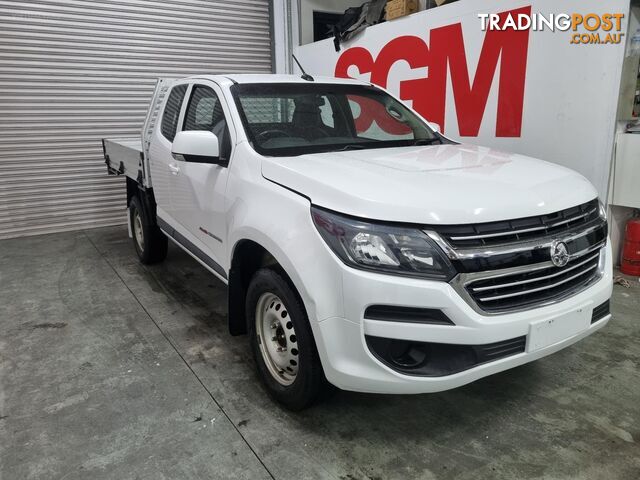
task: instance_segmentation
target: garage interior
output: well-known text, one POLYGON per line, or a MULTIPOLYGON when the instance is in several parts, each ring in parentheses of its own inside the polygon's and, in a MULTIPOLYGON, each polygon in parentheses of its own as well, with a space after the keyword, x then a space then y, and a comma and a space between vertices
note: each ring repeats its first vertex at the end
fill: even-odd
MULTIPOLYGON (((172 244, 164 264, 143 266, 135 255, 125 222, 123 178, 106 176, 100 138, 138 133, 157 78, 208 72, 268 73, 289 67, 290 44, 313 39, 311 12, 338 14, 346 9, 342 2, 271 2, 263 0, 233 2, 188 0, 20 1, 0 0, 0 247, 0 317, 4 334, 0 339, 0 479, 166 478, 389 479, 431 478, 454 479, 632 479, 640 477, 640 282, 617 271, 611 306, 614 319, 602 331, 551 356, 444 393, 410 396, 374 395, 334 391, 315 407, 298 414, 286 411, 268 398, 259 382, 246 338, 228 335, 226 287, 186 253, 172 244), (273 21, 283 16, 300 15, 300 31, 273 21)), ((629 201, 611 209, 621 226, 637 211, 629 201)))
POLYGON ((140 264, 131 247, 126 227, 108 227, 83 231, 2 241, 0 264, 3 276, 0 294, 5 333, 2 342, 2 478, 324 478, 333 479, 480 478, 502 479, 527 478, 633 479, 639 470, 640 352, 638 317, 640 292, 636 281, 631 289, 615 285, 612 306, 615 321, 596 335, 546 358, 445 393, 413 396, 366 395, 340 391, 302 414, 286 412, 266 397, 256 376, 246 338, 227 334, 225 287, 179 248, 173 247, 165 263, 148 268, 140 264))

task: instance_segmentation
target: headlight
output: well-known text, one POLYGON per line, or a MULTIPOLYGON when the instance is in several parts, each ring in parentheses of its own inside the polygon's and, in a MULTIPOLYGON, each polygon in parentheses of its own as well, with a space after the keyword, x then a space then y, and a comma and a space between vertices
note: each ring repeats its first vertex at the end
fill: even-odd
POLYGON ((600 200, 598 201, 599 205, 599 214, 600 218, 606 221, 607 219, 607 208, 600 200))
POLYGON ((312 207, 312 218, 320 234, 332 250, 345 264, 357 268, 391 274, 427 278, 436 280, 449 281, 456 273, 453 267, 441 250, 429 237, 420 230, 367 222, 347 217, 312 207))

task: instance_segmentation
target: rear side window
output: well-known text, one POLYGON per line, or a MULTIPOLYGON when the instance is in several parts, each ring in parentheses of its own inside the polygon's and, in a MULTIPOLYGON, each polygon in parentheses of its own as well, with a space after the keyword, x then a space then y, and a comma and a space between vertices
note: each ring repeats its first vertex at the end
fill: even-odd
POLYGON ((184 98, 187 86, 186 84, 182 85, 178 85, 172 89, 166 104, 162 119, 161 128, 162 135, 170 141, 174 141, 181 106, 184 98))

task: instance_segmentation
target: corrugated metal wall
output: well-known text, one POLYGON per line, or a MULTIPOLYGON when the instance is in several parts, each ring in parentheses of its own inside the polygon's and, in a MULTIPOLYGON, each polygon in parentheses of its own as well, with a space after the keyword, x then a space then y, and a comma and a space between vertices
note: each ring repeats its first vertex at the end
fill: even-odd
POLYGON ((166 0, 38 0, 22 1, 0 0, 0 238, 4 238, 125 223, 123 178, 107 177, 102 155, 101 137, 138 135, 157 76, 187 76, 194 73, 271 72, 270 0, 166 0))

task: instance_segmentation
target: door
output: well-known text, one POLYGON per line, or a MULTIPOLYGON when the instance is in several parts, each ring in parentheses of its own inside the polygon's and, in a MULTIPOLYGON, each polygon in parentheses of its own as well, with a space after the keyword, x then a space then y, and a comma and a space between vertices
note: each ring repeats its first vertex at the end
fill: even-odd
POLYGON ((172 143, 177 132, 179 118, 188 84, 175 85, 169 94, 161 117, 158 121, 159 125, 155 129, 150 145, 149 158, 151 169, 151 177, 157 208, 157 215, 166 221, 170 221, 175 215, 172 206, 170 186, 170 178, 177 173, 173 165, 174 161, 171 151, 172 143))
MULTIPOLYGON (((174 159, 172 165, 179 171, 170 177, 172 197, 172 208, 176 219, 192 237, 197 239, 196 245, 200 248, 219 265, 224 266, 226 247, 225 197, 228 174, 228 167, 211 163, 197 163, 185 161, 180 156, 181 160, 174 159)), ((226 105, 220 100, 222 96, 215 85, 193 84, 184 115, 182 130, 205 130, 213 132, 218 138, 220 149, 220 159, 228 161, 231 157, 233 140, 227 124, 226 105)))

